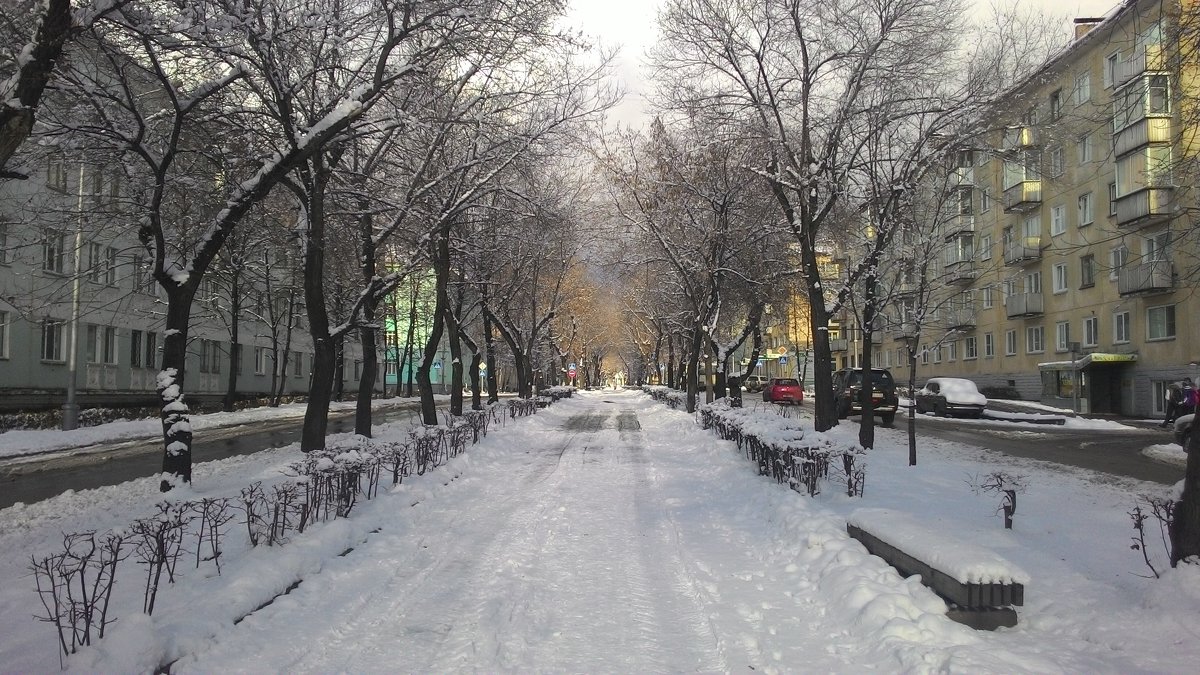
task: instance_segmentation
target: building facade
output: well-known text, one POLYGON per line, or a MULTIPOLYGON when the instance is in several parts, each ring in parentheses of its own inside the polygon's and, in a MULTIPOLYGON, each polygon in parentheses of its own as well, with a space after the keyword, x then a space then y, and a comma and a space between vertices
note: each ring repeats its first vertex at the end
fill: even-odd
MULTIPOLYGON (((58 408, 64 403, 72 376, 81 407, 154 406, 165 320, 165 297, 150 274, 150 261, 122 204, 125 189, 114 166, 74 159, 33 148, 40 157, 28 160, 29 179, 0 183, 0 411, 58 408)), ((293 305, 289 336, 286 304, 263 277, 242 280, 238 346, 231 344, 230 285, 218 270, 209 272, 194 305, 189 337, 185 393, 189 401, 213 403, 224 397, 232 368, 237 372, 236 392, 239 399, 267 396, 278 381, 285 395, 302 395, 308 391, 313 357, 301 306, 293 305)), ((355 335, 344 342, 343 389, 354 393, 362 363, 355 335)), ((296 261, 283 250, 256 250, 263 272, 277 277, 296 261)))
MULTIPOLYGON (((1200 291, 1196 271, 1200 261, 1195 176, 1176 170, 1180 159, 1195 157, 1197 141, 1188 108, 1197 100, 1195 64, 1179 63, 1178 46, 1167 39, 1180 4, 1130 0, 1102 19, 1077 20, 1073 44, 1003 98, 1006 105, 983 122, 988 131, 960 153, 950 176, 954 211, 941 227, 942 256, 935 266, 937 291, 919 335, 918 382, 933 376, 959 376, 1031 399, 1082 412, 1161 416, 1167 384, 1200 376, 1200 291)), ((873 333, 874 363, 886 366, 905 365, 913 332, 893 306, 893 320, 873 333)), ((855 359, 854 335, 836 357, 850 366, 855 359)), ((895 304, 903 304, 903 280, 899 280, 895 304)), ((1198 7, 1190 0, 1181 9, 1195 13, 1198 7)))

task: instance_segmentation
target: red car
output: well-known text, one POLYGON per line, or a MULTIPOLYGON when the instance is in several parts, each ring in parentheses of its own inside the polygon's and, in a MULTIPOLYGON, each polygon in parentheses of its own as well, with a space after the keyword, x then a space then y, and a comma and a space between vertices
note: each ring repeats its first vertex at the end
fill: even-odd
POLYGON ((801 404, 803 400, 803 389, 796 378, 771 378, 762 391, 763 401, 777 403, 788 403, 801 404))

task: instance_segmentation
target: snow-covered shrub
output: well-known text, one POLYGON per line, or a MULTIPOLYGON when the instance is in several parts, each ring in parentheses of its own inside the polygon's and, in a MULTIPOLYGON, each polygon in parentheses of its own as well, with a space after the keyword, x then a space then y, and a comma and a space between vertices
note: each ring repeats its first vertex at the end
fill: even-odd
POLYGON ((664 403, 673 409, 686 407, 686 392, 682 392, 663 385, 649 385, 643 387, 643 390, 656 400, 664 403))
POLYGON ((564 398, 571 398, 576 389, 575 387, 559 385, 541 391, 542 394, 550 397, 554 401, 564 398))
MULTIPOLYGON (((796 490, 805 492, 811 496, 819 493, 822 481, 828 478, 831 459, 853 453, 853 448, 836 442, 829 436, 804 428, 800 420, 744 408, 731 407, 724 399, 702 406, 699 410, 702 426, 707 429, 713 429, 723 439, 734 441, 750 460, 756 463, 761 475, 768 475, 796 490)), ((861 486, 861 479, 855 483, 861 486)))
POLYGON ((63 535, 63 550, 46 556, 32 558, 31 568, 34 573, 37 592, 46 614, 34 616, 40 621, 53 624, 56 628, 62 657, 76 653, 80 647, 92 644, 93 639, 103 639, 106 625, 115 620, 108 616, 108 608, 115 582, 118 563, 128 557, 130 551, 125 547, 127 532, 120 530, 107 533, 98 538, 94 531, 63 535))
POLYGON ((1012 529, 1013 517, 1016 507, 1016 494, 1025 492, 1027 480, 1025 476, 996 471, 982 477, 974 476, 968 481, 973 493, 995 493, 1001 495, 1001 503, 996 512, 1003 512, 1005 529, 1012 529))
POLYGON ((139 563, 147 567, 144 590, 143 612, 152 616, 164 571, 168 582, 173 583, 178 560, 183 551, 182 544, 187 529, 193 517, 190 506, 185 502, 163 502, 158 505, 159 511, 157 515, 137 520, 130 527, 130 537, 135 546, 134 553, 139 563))
POLYGON ((510 419, 536 414, 538 403, 536 399, 519 399, 511 399, 506 402, 508 409, 510 419))

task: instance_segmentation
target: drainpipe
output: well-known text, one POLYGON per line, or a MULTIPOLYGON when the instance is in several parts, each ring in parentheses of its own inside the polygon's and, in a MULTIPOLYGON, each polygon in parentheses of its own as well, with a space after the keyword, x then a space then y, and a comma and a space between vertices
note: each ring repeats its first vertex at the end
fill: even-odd
POLYGON ((81 162, 80 167, 77 205, 78 215, 75 234, 72 282, 72 303, 68 355, 68 378, 66 392, 66 401, 62 407, 62 430, 72 430, 78 428, 79 408, 76 397, 77 389, 77 359, 78 327, 81 299, 81 263, 83 240, 85 165, 81 162))

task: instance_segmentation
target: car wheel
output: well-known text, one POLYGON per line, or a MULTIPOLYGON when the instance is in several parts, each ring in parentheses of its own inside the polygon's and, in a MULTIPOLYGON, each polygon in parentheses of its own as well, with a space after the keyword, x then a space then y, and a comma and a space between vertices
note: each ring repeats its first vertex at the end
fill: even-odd
POLYGON ((935 413, 939 416, 945 417, 949 416, 944 402, 937 402, 936 407, 935 413))
POLYGON ((915 401, 915 410, 917 414, 923 414, 927 411, 924 406, 920 400, 915 401))
POLYGON ((885 413, 880 416, 884 427, 890 427, 894 425, 895 415, 894 411, 889 413, 885 413))

